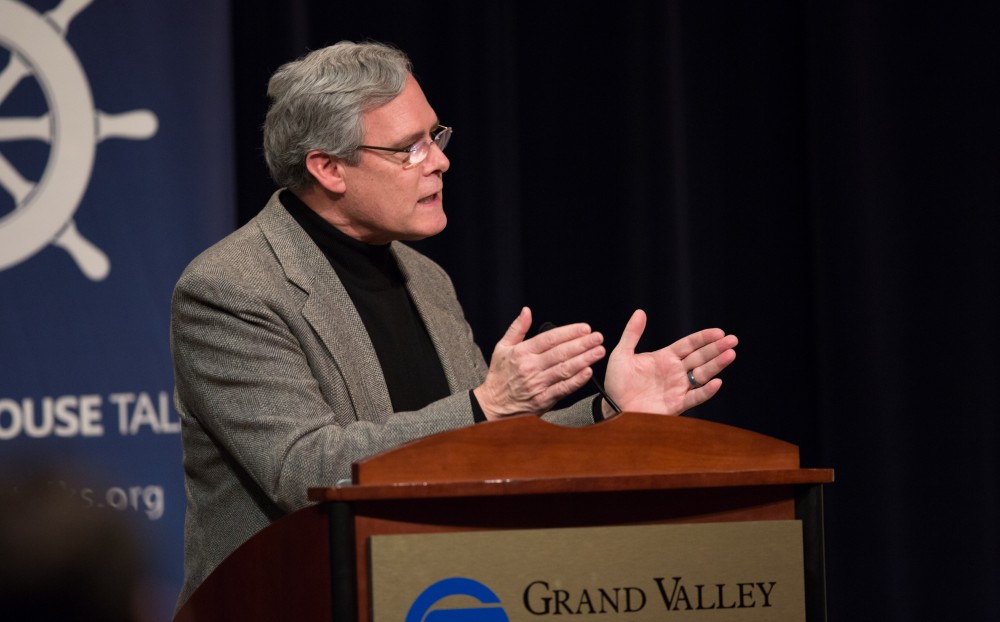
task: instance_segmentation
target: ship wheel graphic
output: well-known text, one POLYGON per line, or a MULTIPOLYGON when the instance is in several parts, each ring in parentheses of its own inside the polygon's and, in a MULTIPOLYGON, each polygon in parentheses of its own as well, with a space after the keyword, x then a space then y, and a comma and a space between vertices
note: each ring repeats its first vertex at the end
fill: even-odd
POLYGON ((49 112, 38 117, 0 117, 0 190, 13 198, 15 209, 0 217, 0 271, 23 262, 51 243, 67 251, 85 275, 93 281, 104 280, 110 271, 110 261, 105 253, 80 234, 73 219, 91 177, 97 143, 108 138, 148 139, 156 133, 158 120, 150 110, 138 110, 114 115, 96 111, 88 81, 79 60, 64 39, 70 21, 94 0, 66 0, 44 15, 15 0, 0 0, 0 45, 10 51, 9 63, 0 72, 0 106, 23 79, 34 76, 45 98, 49 112), (3 154, 4 142, 25 140, 49 143, 48 159, 40 179, 33 181, 25 178, 3 154))

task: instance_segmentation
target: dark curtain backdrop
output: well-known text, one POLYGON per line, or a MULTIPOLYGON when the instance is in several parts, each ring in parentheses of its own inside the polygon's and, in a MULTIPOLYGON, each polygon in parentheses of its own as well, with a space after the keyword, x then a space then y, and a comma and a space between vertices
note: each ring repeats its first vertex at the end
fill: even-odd
POLYGON ((1000 9, 995 3, 751 2, 330 2, 250 0, 233 4, 240 224, 255 215, 273 190, 259 149, 267 77, 280 63, 340 39, 390 41, 409 52, 425 91, 444 123, 456 126, 446 187, 449 228, 418 246, 449 270, 486 357, 522 304, 531 305, 537 321, 588 321, 615 342, 631 310, 642 306, 651 316, 642 347, 657 347, 702 327, 720 326, 740 336, 739 359, 724 375, 725 387, 696 415, 780 437, 801 446, 804 466, 835 468, 838 481, 827 489, 827 546, 831 619, 872 620, 996 619, 995 587, 1000 584, 998 477, 998 217, 1000 202, 1000 9))

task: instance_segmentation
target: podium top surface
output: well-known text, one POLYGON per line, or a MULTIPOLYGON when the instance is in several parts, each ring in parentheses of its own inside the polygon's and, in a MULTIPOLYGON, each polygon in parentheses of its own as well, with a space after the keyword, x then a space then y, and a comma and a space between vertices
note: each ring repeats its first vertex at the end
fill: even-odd
POLYGON ((639 413, 624 413, 615 418, 586 427, 572 428, 551 424, 530 415, 457 429, 420 439, 354 464, 354 486, 309 489, 311 501, 348 501, 394 497, 428 497, 462 495, 524 494, 601 490, 827 483, 833 480, 832 470, 799 468, 799 451, 795 445, 761 434, 721 424, 685 417, 669 417, 639 413))

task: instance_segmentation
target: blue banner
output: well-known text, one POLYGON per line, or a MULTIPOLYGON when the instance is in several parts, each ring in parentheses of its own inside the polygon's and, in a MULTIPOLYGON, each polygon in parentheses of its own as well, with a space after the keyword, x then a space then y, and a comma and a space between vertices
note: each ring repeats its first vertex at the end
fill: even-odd
POLYGON ((174 283, 189 259, 231 230, 235 213, 232 159, 228 3, 93 0, 31 1, 0 0, 0 470, 42 470, 85 505, 110 507, 135 517, 152 569, 152 612, 155 619, 169 619, 181 581, 184 492, 178 417, 172 403, 173 378, 169 350, 169 301, 174 283))

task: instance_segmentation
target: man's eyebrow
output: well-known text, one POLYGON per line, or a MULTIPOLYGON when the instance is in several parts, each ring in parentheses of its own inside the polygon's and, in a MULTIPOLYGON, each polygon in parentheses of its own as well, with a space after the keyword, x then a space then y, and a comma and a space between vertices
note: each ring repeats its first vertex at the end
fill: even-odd
POLYGON ((418 131, 406 136, 398 142, 403 148, 411 146, 426 135, 430 135, 434 129, 440 126, 439 120, 437 120, 425 131, 418 131))

